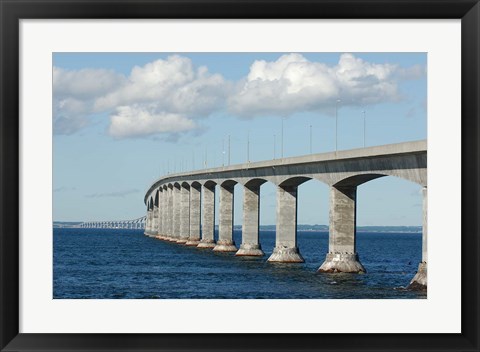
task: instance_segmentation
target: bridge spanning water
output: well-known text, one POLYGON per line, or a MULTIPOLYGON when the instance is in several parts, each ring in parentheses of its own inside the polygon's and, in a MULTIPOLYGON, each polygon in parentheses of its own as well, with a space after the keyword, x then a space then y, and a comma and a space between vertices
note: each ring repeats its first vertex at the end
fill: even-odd
POLYGON ((339 272, 366 273, 356 250, 356 220, 357 186, 380 177, 394 176, 422 185, 423 206, 422 261, 415 276, 410 283, 411 288, 426 288, 427 284, 427 141, 410 142, 257 162, 173 174, 161 178, 152 184, 145 195, 144 201, 147 208, 145 235, 200 248, 210 248, 216 251, 234 252, 239 256, 264 256, 259 239, 259 227, 261 192, 261 184, 272 182, 277 187, 276 204, 276 243, 272 255, 268 258, 268 262, 304 262, 303 258, 297 246, 297 188, 303 183, 313 178, 330 186, 329 250, 324 262, 317 271, 335 273, 339 272), (238 249, 233 240, 233 209, 234 187, 237 183, 243 186, 243 209, 242 242, 238 249), (215 219, 215 194, 217 186, 219 190, 218 241, 214 239, 215 219))
POLYGON ((85 228, 99 228, 122 229, 144 229, 146 221, 146 216, 144 216, 139 218, 131 220, 127 220, 105 221, 90 221, 84 222, 78 225, 78 227, 85 228))

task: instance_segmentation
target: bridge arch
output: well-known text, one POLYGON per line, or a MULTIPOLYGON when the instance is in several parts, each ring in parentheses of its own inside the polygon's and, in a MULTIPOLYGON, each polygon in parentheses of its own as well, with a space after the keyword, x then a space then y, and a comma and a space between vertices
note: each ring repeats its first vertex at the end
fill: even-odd
POLYGON ((335 187, 356 187, 362 184, 381 177, 385 177, 389 175, 382 174, 370 173, 363 173, 355 175, 346 177, 332 185, 335 187))
POLYGON ((254 188, 259 187, 265 183, 270 181, 269 180, 261 178, 251 178, 253 179, 249 179, 245 182, 244 182, 243 186, 246 187, 254 188))
POLYGON ((302 176, 293 176, 295 177, 291 177, 284 180, 278 185, 281 187, 297 187, 303 183, 308 181, 312 179, 312 177, 302 176))
POLYGON ((343 184, 356 184, 358 185, 380 177, 391 176, 406 180, 423 186, 427 186, 427 172, 426 168, 414 169, 392 169, 378 170, 355 172, 349 172, 332 174, 326 182, 332 185, 343 184))

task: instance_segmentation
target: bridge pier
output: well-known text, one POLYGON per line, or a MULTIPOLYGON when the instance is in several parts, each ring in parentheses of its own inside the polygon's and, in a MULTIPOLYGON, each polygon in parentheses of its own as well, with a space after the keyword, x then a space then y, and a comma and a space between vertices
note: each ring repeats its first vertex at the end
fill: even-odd
POLYGON ((169 226, 168 224, 170 219, 169 216, 169 189, 165 184, 163 187, 163 205, 164 209, 162 215, 163 213, 162 228, 163 228, 162 233, 162 239, 164 240, 168 240, 169 232, 169 226))
POLYGON ((329 236, 329 252, 326 257, 325 261, 317 271, 332 273, 336 272, 355 273, 366 273, 365 269, 359 260, 358 254, 356 252, 356 198, 357 186, 330 186, 330 213, 329 236))
POLYGON ((242 236, 242 243, 239 250, 234 254, 237 256, 263 256, 264 254, 259 243, 259 219, 260 185, 255 185, 249 186, 245 185, 243 188, 243 213, 242 236))
POLYGON ((163 187, 160 187, 159 190, 159 227, 157 235, 157 238, 163 240, 164 238, 165 231, 164 230, 165 222, 164 224, 165 215, 164 217, 165 207, 164 203, 165 201, 165 192, 163 187))
POLYGON ((177 241, 177 243, 185 244, 188 240, 190 231, 189 227, 190 211, 190 187, 186 184, 182 184, 180 190, 180 219, 179 238, 177 241))
POLYGON ((272 254, 268 259, 269 262, 283 262, 296 263, 305 262, 299 251, 297 245, 297 194, 298 186, 277 186, 277 207, 276 212, 277 216, 276 233, 276 244, 272 254))
POLYGON ((214 223, 215 215, 215 184, 203 185, 202 188, 203 199, 202 206, 202 238, 200 242, 197 247, 200 248, 215 248, 214 230, 215 222, 214 223))
POLYGON ((173 242, 177 242, 180 238, 180 220, 181 200, 180 185, 174 183, 173 188, 173 217, 172 240, 173 242))
MULTIPOLYGON (((162 229, 162 225, 163 219, 162 215, 163 209, 163 205, 162 203, 163 199, 163 195, 162 188, 159 188, 158 191, 158 221, 157 238, 160 239, 162 238, 162 233, 163 235, 162 229)), ((134 223, 133 226, 135 226, 134 223)))
MULTIPOLYGON (((151 235, 151 231, 152 215, 152 211, 150 208, 150 203, 148 209, 147 214, 146 225, 144 234, 147 236, 149 236, 151 235)), ((100 226, 100 222, 98 226, 99 228, 100 226)))
POLYGON ((192 184, 190 187, 190 218, 189 222, 190 226, 189 233, 189 238, 185 245, 190 246, 197 246, 200 242, 200 216, 201 212, 200 209, 201 203, 200 199, 201 193, 201 189, 199 184, 195 185, 192 184))
POLYGON ((167 189, 167 226, 166 239, 170 241, 173 240, 173 186, 168 184, 167 189))
POLYGON ((159 224, 158 228, 157 237, 159 239, 164 239, 164 214, 165 208, 164 203, 165 193, 162 186, 159 189, 159 224))
MULTIPOLYGON (((159 198, 159 194, 158 189, 155 196, 153 211, 153 222, 152 231, 152 236, 155 237, 158 235, 159 215, 159 201, 158 196, 159 198)), ((125 224, 121 224, 122 229, 124 225, 125 224)))
POLYGON ((218 240, 216 245, 213 249, 213 251, 226 252, 236 252, 237 248, 233 240, 233 216, 234 208, 233 210, 234 200, 234 184, 229 184, 227 185, 220 185, 219 214, 219 233, 218 240))
POLYGON ((423 215, 422 238, 422 262, 419 263, 419 266, 416 274, 410 283, 408 288, 416 290, 427 290, 427 239, 428 227, 427 218, 428 198, 427 187, 423 187, 422 191, 423 199, 423 215))

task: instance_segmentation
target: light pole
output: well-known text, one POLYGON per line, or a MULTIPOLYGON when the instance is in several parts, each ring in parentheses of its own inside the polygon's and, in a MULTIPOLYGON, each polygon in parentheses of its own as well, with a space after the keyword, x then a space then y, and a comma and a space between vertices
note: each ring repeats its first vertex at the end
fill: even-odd
POLYGON ((228 135, 228 164, 230 167, 230 154, 231 156, 230 150, 231 152, 230 145, 230 135, 228 135))
POLYGON ((204 164, 206 170, 207 168, 207 147, 205 147, 205 159, 204 164))
POLYGON ((283 160, 284 154, 284 119, 282 116, 281 127, 281 157, 283 160))
POLYGON ((224 167, 225 161, 224 163, 225 155, 225 146, 224 139, 222 139, 222 167, 224 167))
POLYGON ((363 126, 364 124, 363 133, 363 146, 365 149, 366 145, 366 111, 364 110, 362 111, 363 115, 363 126))
POLYGON ((310 134, 310 154, 312 154, 312 125, 308 126, 310 127, 310 132, 309 130, 310 134))
POLYGON ((273 138, 273 159, 276 159, 276 136, 274 133, 273 138))
POLYGON ((339 150, 338 149, 338 104, 342 101, 339 99, 337 99, 335 107, 335 118, 336 122, 335 129, 335 151, 339 150))
POLYGON ((249 144, 250 146, 249 139, 249 130, 247 133, 247 163, 250 163, 249 152, 249 144))

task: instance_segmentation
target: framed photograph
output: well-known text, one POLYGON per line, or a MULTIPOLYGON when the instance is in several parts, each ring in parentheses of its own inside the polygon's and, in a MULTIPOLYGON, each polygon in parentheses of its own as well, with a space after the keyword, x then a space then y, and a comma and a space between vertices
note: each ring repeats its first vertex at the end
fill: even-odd
POLYGON ((479 351, 478 158, 480 4, 476 0, 454 1, 287 1, 230 2, 226 1, 30 1, 1 0, 1 206, 0 347, 2 351, 51 350, 293 350, 426 350, 479 351))

